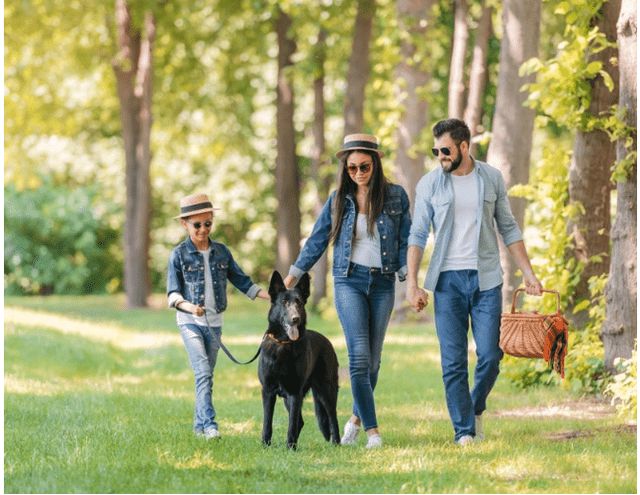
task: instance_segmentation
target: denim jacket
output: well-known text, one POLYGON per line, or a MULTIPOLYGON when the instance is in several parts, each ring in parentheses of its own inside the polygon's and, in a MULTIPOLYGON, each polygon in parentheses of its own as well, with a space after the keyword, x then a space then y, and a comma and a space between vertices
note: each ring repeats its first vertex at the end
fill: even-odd
MULTIPOLYGON (((380 235, 380 243, 382 266, 382 273, 391 275, 398 272, 398 277, 402 281, 406 278, 407 268, 406 264, 407 250, 407 242, 411 225, 411 220, 409 210, 409 199, 404 189, 400 185, 390 184, 387 188, 384 200, 383 211, 376 220, 377 227, 380 235)), ((298 257, 290 269, 289 274, 299 279, 306 272, 310 270, 328 247, 332 224, 332 211, 337 191, 333 191, 324 206, 311 234, 298 257)), ((347 194, 346 199, 342 225, 334 246, 333 259, 333 277, 347 277, 349 273, 349 268, 357 214, 355 198, 347 194)))
MULTIPOLYGON (((505 185, 501 172, 497 169, 483 162, 475 160, 473 173, 477 174, 479 203, 476 211, 478 267, 479 289, 483 291, 496 287, 502 283, 502 271, 500 263, 498 244, 494 222, 506 246, 522 240, 522 233, 511 211, 505 185)), ((454 193, 450 174, 444 172, 439 167, 422 177, 416 187, 416 199, 413 222, 408 244, 424 249, 431 227, 435 235, 435 243, 424 284, 425 288, 432 291, 435 289, 447 251, 453 229, 454 215, 454 193)))
MULTIPOLYGON (((173 249, 168 265, 167 280, 167 296, 176 291, 190 303, 204 306, 205 300, 205 286, 204 263, 203 255, 197 249, 189 237, 173 249)), ((227 278, 238 289, 253 300, 261 289, 243 271, 235 261, 230 251, 224 244, 210 240, 209 264, 211 271, 217 313, 223 312, 227 306, 226 288, 227 278)), ((179 300, 170 302, 171 307, 175 306, 179 300)))

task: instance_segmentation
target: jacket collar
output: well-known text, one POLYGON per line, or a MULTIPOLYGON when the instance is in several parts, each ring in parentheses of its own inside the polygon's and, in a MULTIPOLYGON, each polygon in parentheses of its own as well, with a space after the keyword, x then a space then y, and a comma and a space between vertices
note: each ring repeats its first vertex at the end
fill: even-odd
MULTIPOLYGON (((190 253, 194 253, 198 252, 198 250, 193 242, 189 236, 187 236, 186 241, 186 245, 190 253)), ((210 238, 209 237, 209 248, 213 248, 213 244, 210 238)))

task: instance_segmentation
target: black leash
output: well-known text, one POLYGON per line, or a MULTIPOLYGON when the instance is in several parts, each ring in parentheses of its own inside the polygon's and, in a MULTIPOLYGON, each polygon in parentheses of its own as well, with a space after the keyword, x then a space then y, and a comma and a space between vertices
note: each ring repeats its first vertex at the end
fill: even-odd
MULTIPOLYGON (((216 332, 212 332, 220 347, 229 358, 235 363, 240 365, 244 365, 252 363, 259 355, 261 351, 261 347, 259 346, 257 351, 255 355, 249 360, 245 362, 242 362, 236 359, 232 354, 222 342, 221 338, 216 332)), ((212 328, 207 318, 206 311, 202 308, 204 312, 205 320, 209 328, 212 328)))

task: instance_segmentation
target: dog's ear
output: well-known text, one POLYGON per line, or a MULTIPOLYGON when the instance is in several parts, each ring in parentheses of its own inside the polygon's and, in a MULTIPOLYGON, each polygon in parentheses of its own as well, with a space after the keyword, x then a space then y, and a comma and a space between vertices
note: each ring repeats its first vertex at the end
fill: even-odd
POLYGON ((279 272, 276 269, 272 274, 269 287, 269 291, 268 291, 272 301, 274 301, 279 293, 285 291, 286 289, 284 282, 279 272))
POLYGON ((303 299, 306 302, 310 294, 310 277, 308 273, 304 273, 296 286, 300 291, 303 299))

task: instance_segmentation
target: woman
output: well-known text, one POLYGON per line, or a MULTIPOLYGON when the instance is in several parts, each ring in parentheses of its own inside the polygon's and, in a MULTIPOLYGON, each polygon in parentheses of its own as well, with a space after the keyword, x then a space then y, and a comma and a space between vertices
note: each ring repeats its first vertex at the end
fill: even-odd
POLYGON ((354 402, 353 414, 345 426, 341 444, 354 444, 362 425, 368 436, 367 448, 376 448, 382 445, 375 409, 374 392, 378 378, 383 343, 394 302, 395 272, 403 281, 407 271, 406 263, 407 243, 411 223, 408 196, 401 186, 390 183, 383 174, 381 159, 384 155, 378 148, 378 141, 375 136, 364 134, 353 134, 345 137, 342 149, 335 154, 340 160, 337 190, 331 194, 314 226, 312 233, 285 279, 285 284, 290 287, 315 264, 332 240, 334 244, 333 265, 335 304, 347 344, 352 393, 354 402))
POLYGON ((226 245, 209 239, 213 225, 214 209, 206 194, 194 194, 180 199, 180 221, 188 236, 183 242, 173 249, 168 266, 167 285, 168 305, 177 310, 177 323, 195 376, 195 405, 193 427, 195 434, 208 440, 220 437, 212 399, 213 375, 219 348, 223 313, 227 307, 226 290, 227 279, 236 287, 252 299, 258 298, 270 300, 268 293, 252 282, 235 261, 226 245))

